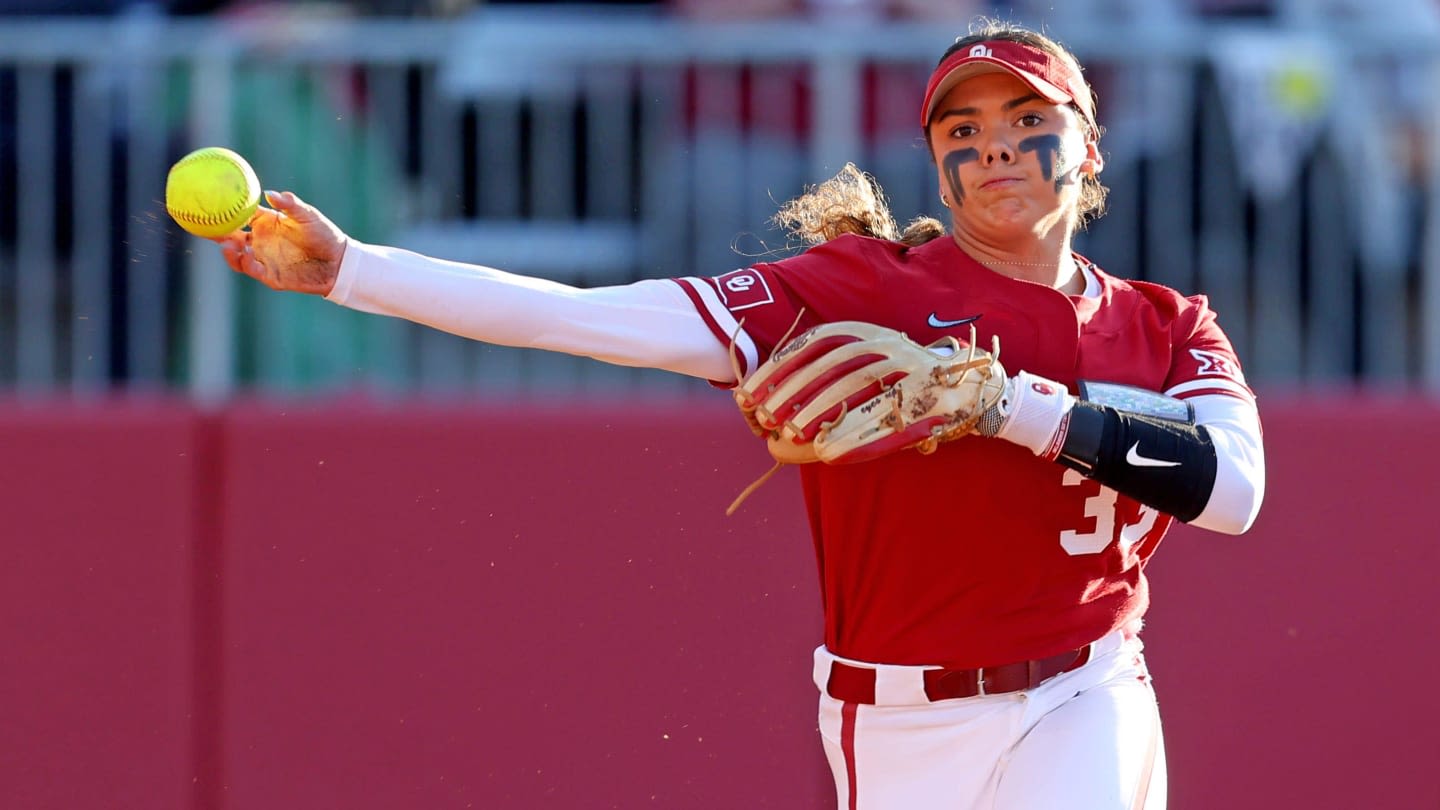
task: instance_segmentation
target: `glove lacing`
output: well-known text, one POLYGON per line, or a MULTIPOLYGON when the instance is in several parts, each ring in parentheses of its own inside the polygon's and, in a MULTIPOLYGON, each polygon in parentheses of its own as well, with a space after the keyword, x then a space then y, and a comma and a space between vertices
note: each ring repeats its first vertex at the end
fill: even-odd
MULTIPOLYGON (((757 404, 748 400, 750 399, 737 387, 734 396, 743 416, 754 434, 758 437, 765 437, 774 431, 768 431, 760 425, 755 415, 757 404)), ((744 489, 730 505, 725 512, 727 517, 733 514, 748 497, 765 483, 785 464, 777 460, 770 469, 744 489)), ((736 347, 739 333, 743 327, 743 317, 738 323, 730 338, 728 350, 733 372, 738 385, 744 381, 736 347)), ((771 360, 779 348, 785 345, 805 314, 806 308, 801 307, 791 325, 780 339, 774 345, 770 356, 771 360)), ((831 425, 839 422, 844 416, 844 408, 841 414, 835 420, 823 424, 821 430, 822 434, 828 431, 831 425)))
MULTIPOLYGON (((962 384, 971 371, 978 371, 983 377, 982 387, 994 374, 1000 355, 1000 341, 998 335, 992 335, 992 347, 989 357, 976 358, 976 333, 973 324, 970 328, 969 352, 965 360, 934 371, 935 381, 951 389, 962 384)), ((965 419, 947 425, 934 427, 930 437, 915 445, 915 449, 926 455, 933 453, 941 442, 962 436, 973 431, 995 403, 982 403, 965 419)), ((961 346, 952 335, 926 347, 932 350, 942 344, 948 344, 955 355, 961 354, 961 346)), ((903 427, 903 419, 899 411, 901 396, 895 396, 895 417, 903 427)), ((1004 389, 1003 385, 997 399, 1003 396, 1004 389)))

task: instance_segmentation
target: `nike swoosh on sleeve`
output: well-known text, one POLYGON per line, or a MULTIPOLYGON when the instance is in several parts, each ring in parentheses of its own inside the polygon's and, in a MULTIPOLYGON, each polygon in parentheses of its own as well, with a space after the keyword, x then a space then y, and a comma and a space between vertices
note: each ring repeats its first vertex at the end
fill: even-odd
POLYGON ((1142 467, 1171 467, 1180 466, 1180 462, 1176 461, 1167 461, 1149 458, 1142 456, 1138 453, 1138 441, 1127 451, 1126 460, 1131 466, 1142 467))

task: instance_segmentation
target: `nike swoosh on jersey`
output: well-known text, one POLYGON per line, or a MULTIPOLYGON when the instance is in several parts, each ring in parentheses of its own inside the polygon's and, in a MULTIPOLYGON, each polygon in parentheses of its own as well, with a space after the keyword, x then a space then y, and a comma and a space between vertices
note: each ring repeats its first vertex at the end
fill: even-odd
POLYGON ((929 316, 927 321, 928 325, 934 328, 948 328, 973 322, 979 319, 982 315, 976 315, 956 320, 943 320, 939 319, 936 313, 932 312, 929 316))
POLYGON ((1126 460, 1130 465, 1138 467, 1169 467, 1180 466, 1180 462, 1174 461, 1167 461, 1149 458, 1142 456, 1138 453, 1138 440, 1128 451, 1126 455, 1126 460))

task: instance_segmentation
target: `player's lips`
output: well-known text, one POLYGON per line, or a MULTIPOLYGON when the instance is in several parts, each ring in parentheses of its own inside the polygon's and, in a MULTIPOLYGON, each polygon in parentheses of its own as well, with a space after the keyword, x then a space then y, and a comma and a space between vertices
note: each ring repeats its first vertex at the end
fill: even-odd
POLYGON ((992 190, 1017 183, 1023 182, 1023 178, 1019 177, 1001 177, 989 180, 981 184, 979 188, 982 190, 992 190))

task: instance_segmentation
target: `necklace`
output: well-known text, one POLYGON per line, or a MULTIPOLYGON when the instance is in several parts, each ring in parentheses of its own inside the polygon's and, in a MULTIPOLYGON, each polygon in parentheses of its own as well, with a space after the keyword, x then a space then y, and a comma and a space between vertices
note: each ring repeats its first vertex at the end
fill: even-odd
POLYGON ((1029 262, 1007 261, 992 261, 980 260, 980 263, 987 265, 996 265, 1019 266, 1030 267, 1057 268, 1063 265, 1059 262, 1029 262))
MULTIPOLYGON (((1078 262, 1070 262, 1074 272, 1063 284, 1055 288, 1063 290, 1071 284, 1077 276, 1081 281, 1081 291, 1075 294, 1080 295, 1090 288, 1091 279, 1078 262)), ((1063 264, 1057 263, 1047 263, 1004 261, 982 262, 984 266, 997 265, 1030 267, 1063 270, 1063 264)))

